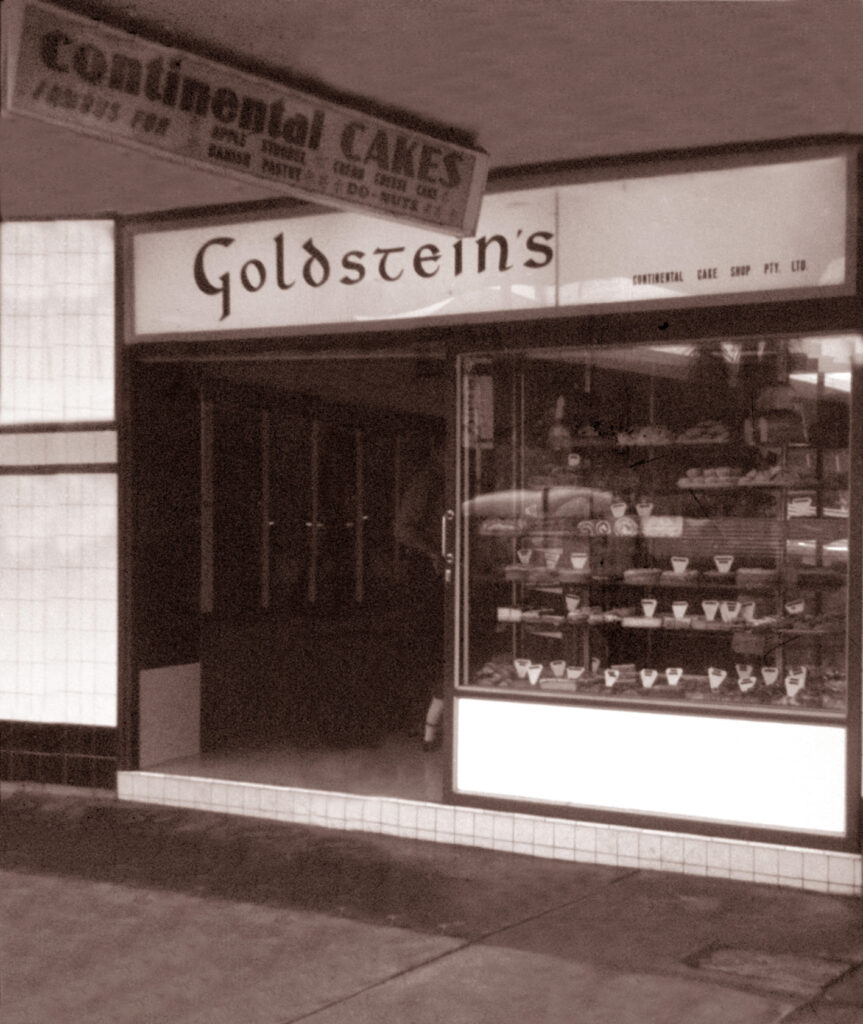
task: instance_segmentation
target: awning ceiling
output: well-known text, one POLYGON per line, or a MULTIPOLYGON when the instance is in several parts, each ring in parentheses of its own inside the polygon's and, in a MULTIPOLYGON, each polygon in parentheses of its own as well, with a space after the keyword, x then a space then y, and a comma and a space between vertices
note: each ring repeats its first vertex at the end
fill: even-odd
MULTIPOLYGON (((863 27, 863 6, 856 0, 833 0, 827 5, 778 0, 674 2, 646 0, 494 0, 259 0, 246 5, 210 0, 67 0, 62 6, 138 31, 142 35, 359 100, 459 130, 490 153, 492 169, 578 158, 863 130, 863 86, 857 71, 863 27)), ((4 219, 145 212, 267 198, 270 191, 172 164, 33 121, 4 119, 0 125, 0 214, 4 219)))

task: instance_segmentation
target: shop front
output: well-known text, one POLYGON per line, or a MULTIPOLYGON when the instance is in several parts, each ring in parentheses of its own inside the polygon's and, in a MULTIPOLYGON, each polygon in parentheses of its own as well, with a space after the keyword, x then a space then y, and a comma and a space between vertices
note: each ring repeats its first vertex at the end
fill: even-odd
POLYGON ((120 682, 121 796, 579 860, 710 874, 848 893, 860 893, 861 357, 858 238, 858 145, 844 138, 603 162, 498 175, 488 191, 475 237, 453 240, 422 229, 300 206, 267 206, 121 224, 124 324, 120 448, 126 647, 120 682), (445 451, 440 501, 426 517, 442 584, 429 600, 398 534, 399 504, 412 478, 432 460, 439 440, 445 451), (426 754, 409 734, 443 665, 444 749, 426 754), (308 772, 323 748, 339 750, 339 771, 308 772), (361 784, 357 750, 385 771, 361 784), (435 625, 435 601, 446 606, 442 630, 435 625))

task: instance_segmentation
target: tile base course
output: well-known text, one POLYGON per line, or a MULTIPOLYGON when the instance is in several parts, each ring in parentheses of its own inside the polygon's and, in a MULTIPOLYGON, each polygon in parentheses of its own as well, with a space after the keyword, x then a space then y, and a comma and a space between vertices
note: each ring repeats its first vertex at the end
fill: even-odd
POLYGON ((243 815, 328 828, 371 832, 421 840, 480 847, 560 860, 719 877, 841 895, 863 895, 863 859, 858 855, 685 835, 470 808, 464 808, 392 798, 316 791, 241 782, 140 771, 117 773, 118 799, 243 815))

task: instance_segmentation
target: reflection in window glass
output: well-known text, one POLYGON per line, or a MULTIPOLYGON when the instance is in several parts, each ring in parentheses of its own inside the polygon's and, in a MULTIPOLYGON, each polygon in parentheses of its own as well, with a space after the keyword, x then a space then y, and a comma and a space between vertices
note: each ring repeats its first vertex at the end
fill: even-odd
POLYGON ((0 475, 0 719, 116 726, 117 672, 117 489, 115 474, 0 475))
POLYGON ((0 424, 103 421, 114 419, 114 227, 112 221, 54 221, 50 222, 8 222, 0 226, 0 424))
POLYGON ((576 699, 681 702, 836 715, 845 711, 851 376, 862 350, 857 337, 741 339, 662 347, 616 347, 599 350, 536 350, 464 359, 461 461, 462 529, 461 684, 576 699))

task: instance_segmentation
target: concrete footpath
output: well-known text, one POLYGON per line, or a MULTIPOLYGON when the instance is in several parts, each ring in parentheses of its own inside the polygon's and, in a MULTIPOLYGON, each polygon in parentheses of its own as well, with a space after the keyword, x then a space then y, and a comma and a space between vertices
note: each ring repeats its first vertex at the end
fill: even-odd
POLYGON ((773 1024, 862 1024, 863 1012, 863 905, 860 900, 707 878, 539 860, 511 854, 117 801, 108 795, 49 792, 5 786, 0 789, 0 1020, 5 1024, 340 1024, 486 1024, 773 1024))

